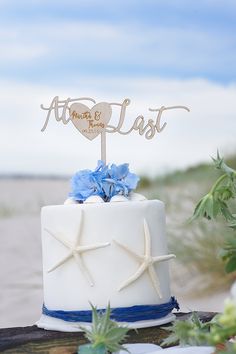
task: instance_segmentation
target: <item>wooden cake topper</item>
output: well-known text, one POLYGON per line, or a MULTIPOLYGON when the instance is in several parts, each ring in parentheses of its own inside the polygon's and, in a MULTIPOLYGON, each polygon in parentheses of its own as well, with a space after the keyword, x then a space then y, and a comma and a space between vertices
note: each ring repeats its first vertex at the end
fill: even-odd
POLYGON ((59 100, 59 96, 55 96, 48 108, 41 104, 41 109, 48 111, 44 125, 41 131, 43 132, 47 127, 52 112, 53 112, 56 120, 61 122, 66 125, 71 121, 77 130, 88 139, 91 140, 95 139, 99 135, 101 135, 101 158, 106 164, 106 133, 118 133, 123 135, 127 135, 135 130, 142 136, 143 134, 146 139, 152 139, 156 133, 161 133, 166 126, 167 123, 161 123, 161 118, 164 111, 176 109, 183 109, 189 112, 190 110, 185 106, 171 106, 167 107, 163 106, 159 108, 149 108, 149 112, 154 112, 154 119, 149 119, 145 120, 144 116, 140 115, 137 117, 131 127, 126 131, 122 129, 125 118, 127 106, 130 104, 130 100, 126 99, 121 103, 111 103, 103 102, 97 103, 94 99, 86 97, 77 98, 73 99, 69 98, 65 100, 59 100), (120 109, 119 120, 116 126, 109 124, 112 114, 112 106, 118 106, 120 109), (94 104, 91 108, 79 101, 89 101, 94 104))

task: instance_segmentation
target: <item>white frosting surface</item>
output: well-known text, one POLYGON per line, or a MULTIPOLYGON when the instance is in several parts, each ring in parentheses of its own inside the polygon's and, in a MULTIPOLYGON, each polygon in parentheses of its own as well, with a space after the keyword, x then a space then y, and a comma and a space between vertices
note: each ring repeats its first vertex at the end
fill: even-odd
MULTIPOLYGON (((82 331, 81 327, 91 328, 91 323, 79 322, 66 322, 60 319, 55 318, 44 315, 42 315, 40 319, 36 324, 39 328, 42 328, 48 330, 55 330, 65 332, 80 332, 82 331)), ((159 319, 153 320, 149 320, 133 322, 126 322, 118 323, 122 326, 125 326, 131 329, 134 328, 136 329, 149 327, 158 326, 168 323, 175 320, 176 318, 177 317, 173 314, 171 313, 166 316, 159 319)))
POLYGON ((158 304, 168 302, 170 298, 168 266, 168 262, 161 262, 153 265, 160 283, 162 297, 161 299, 153 287, 147 272, 134 282, 122 290, 118 291, 121 284, 137 271, 139 265, 138 261, 122 250, 113 240, 125 245, 133 250, 138 254, 143 254, 145 246, 143 224, 145 218, 149 228, 151 239, 151 251, 153 256, 168 255, 165 233, 165 219, 164 204, 160 201, 155 200, 151 201, 143 200, 141 201, 134 201, 107 203, 95 203, 47 206, 42 209, 43 272, 44 284, 44 302, 47 308, 53 310, 91 310, 89 302, 100 308, 105 308, 110 300, 111 307, 126 307, 136 305, 158 304), (71 244, 76 244, 83 214, 82 232, 79 245, 86 246, 102 243, 111 243, 108 247, 90 250, 80 254, 84 264, 93 280, 93 287, 86 280, 83 271, 73 257, 48 274, 48 270, 68 255, 68 249, 47 231, 57 235, 62 235, 71 244))

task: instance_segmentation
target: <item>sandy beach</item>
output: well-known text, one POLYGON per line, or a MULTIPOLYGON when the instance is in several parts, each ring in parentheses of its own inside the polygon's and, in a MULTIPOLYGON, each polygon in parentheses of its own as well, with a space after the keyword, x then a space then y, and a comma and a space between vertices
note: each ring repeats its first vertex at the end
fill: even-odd
MULTIPOLYGON (((1 286, 0 291, 0 327, 7 327, 24 326, 34 324, 40 316, 43 301, 42 278, 42 261, 40 231, 40 210, 42 206, 46 205, 63 203, 69 190, 69 181, 60 179, 18 179, 2 178, 0 181, 0 219, 1 249, 0 260, 1 264, 0 269, 0 282, 1 286)), ((172 292, 177 298, 180 304, 181 311, 198 310, 207 311, 221 311, 223 307, 223 301, 228 295, 227 291, 218 292, 214 294, 194 297, 193 294, 189 295, 187 285, 179 273, 177 277, 171 269, 172 279, 172 292)), ((176 268, 176 263, 170 267, 176 268)))

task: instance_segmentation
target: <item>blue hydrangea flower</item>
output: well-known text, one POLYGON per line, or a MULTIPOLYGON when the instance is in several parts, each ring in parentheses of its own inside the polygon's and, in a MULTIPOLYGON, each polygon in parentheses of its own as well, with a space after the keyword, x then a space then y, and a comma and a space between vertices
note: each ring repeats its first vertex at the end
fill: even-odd
POLYGON ((105 165, 103 161, 98 161, 98 165, 94 171, 88 170, 83 170, 78 172, 72 177, 71 184, 72 192, 68 195, 78 201, 82 202, 92 195, 98 195, 104 199, 104 201, 109 201, 115 195, 120 194, 126 196, 137 186, 139 179, 135 174, 129 172, 129 165, 127 164, 118 165, 113 164, 109 167, 110 166, 105 165))
POLYGON ((108 169, 107 173, 108 177, 106 178, 104 182, 105 193, 109 200, 115 195, 120 194, 126 196, 134 189, 136 188, 138 183, 139 179, 135 174, 129 172, 129 166, 126 162, 125 164, 119 165, 112 164, 110 168, 108 169))
POLYGON ((74 198, 74 199, 79 201, 83 201, 92 195, 96 195, 100 194, 100 187, 96 179, 93 175, 92 171, 88 170, 83 170, 78 172, 72 177, 71 181, 71 185, 72 191, 69 195, 69 196, 74 198))

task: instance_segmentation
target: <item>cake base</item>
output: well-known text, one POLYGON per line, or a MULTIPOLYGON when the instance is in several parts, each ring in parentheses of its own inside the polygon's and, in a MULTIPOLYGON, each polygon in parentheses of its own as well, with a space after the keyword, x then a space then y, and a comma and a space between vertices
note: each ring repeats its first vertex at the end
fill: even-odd
MULTIPOLYGON (((85 322, 67 322, 56 318, 50 317, 46 315, 41 315, 41 316, 40 320, 36 322, 37 327, 40 328, 47 330, 54 330, 64 332, 80 332, 82 331, 81 327, 85 327, 89 328, 91 325, 91 323, 85 322)), ((159 319, 153 320, 149 320, 133 322, 117 322, 122 326, 126 326, 131 329, 134 329, 152 327, 162 325, 170 322, 174 320, 175 320, 176 316, 172 313, 171 313, 166 316, 159 319)))

